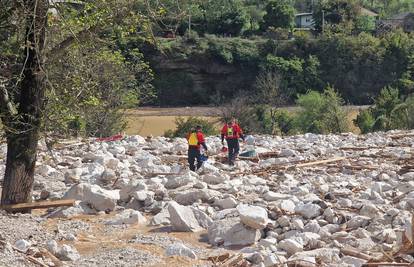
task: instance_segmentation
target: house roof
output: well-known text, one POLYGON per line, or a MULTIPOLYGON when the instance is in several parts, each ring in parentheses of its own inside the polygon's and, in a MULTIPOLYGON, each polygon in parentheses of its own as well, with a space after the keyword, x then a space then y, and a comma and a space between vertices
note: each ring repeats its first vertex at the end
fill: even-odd
POLYGON ((314 14, 311 12, 307 12, 309 13, 301 13, 295 14, 296 17, 303 16, 311 16, 314 14))
POLYGON ((63 3, 76 4, 84 4, 84 2, 80 0, 49 0, 49 2, 51 5, 59 3, 63 3))
POLYGON ((372 10, 367 9, 363 7, 360 7, 360 12, 362 15, 376 17, 379 15, 377 13, 372 11, 372 10))

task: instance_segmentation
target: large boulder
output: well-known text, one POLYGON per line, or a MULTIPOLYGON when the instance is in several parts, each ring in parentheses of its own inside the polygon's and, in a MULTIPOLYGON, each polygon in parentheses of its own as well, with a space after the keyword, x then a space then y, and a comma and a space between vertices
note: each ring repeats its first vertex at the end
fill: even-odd
POLYGON ((200 226, 207 229, 213 222, 213 220, 204 212, 203 211, 193 207, 191 207, 192 211, 193 211, 194 215, 198 222, 200 226))
POLYGON ((263 196, 263 198, 267 201, 275 201, 280 200, 287 199, 291 198, 291 196, 287 194, 278 193, 271 191, 267 191, 263 196))
POLYGON ((168 209, 170 216, 171 225, 172 225, 174 230, 176 231, 187 232, 197 232, 203 230, 194 214, 193 210, 189 207, 183 206, 173 201, 169 203, 168 209))
POLYGON ((175 189, 184 186, 188 184, 196 181, 194 176, 190 175, 192 174, 187 173, 187 174, 170 178, 165 184, 165 188, 170 189, 175 189))
POLYGON ((189 248, 183 244, 181 243, 175 243, 168 246, 165 251, 167 256, 172 256, 176 255, 177 256, 181 256, 188 257, 193 259, 197 259, 197 256, 194 251, 189 248))
POLYGON ((208 229, 208 233, 209 243, 216 246, 218 245, 231 246, 245 246, 253 244, 259 240, 261 236, 260 230, 250 228, 239 222, 239 218, 228 218, 223 220, 215 221, 208 229))
POLYGON ((206 175, 202 176, 204 182, 205 182, 208 184, 221 184, 228 180, 229 180, 229 176, 225 174, 221 174, 218 172, 211 172, 213 173, 204 174, 206 175))
POLYGON ((176 202, 177 202, 182 205, 191 205, 196 202, 201 200, 202 202, 206 202, 210 199, 214 197, 220 197, 221 193, 217 191, 208 189, 191 189, 193 190, 189 190, 181 192, 176 194, 175 197, 176 202))
POLYGON ((113 218, 106 221, 105 224, 110 225, 114 225, 133 224, 145 224, 147 220, 146 219, 139 211, 134 210, 130 209, 127 209, 118 214, 113 218))
POLYGON ((308 204, 300 204, 295 207, 295 212, 299 214, 308 219, 314 218, 320 215, 322 210, 320 206, 316 204, 306 203, 308 204))
POLYGON ((165 207, 151 219, 150 225, 154 226, 163 225, 167 225, 171 224, 170 218, 170 214, 168 210, 168 207, 165 207))
POLYGON ((86 202, 99 211, 111 211, 115 208, 117 201, 120 197, 119 194, 119 190, 108 190, 104 189, 97 185, 94 185, 83 183, 72 186, 66 193, 63 198, 66 199, 71 199, 80 200, 86 202))
POLYGON ((88 206, 88 203, 84 202, 78 200, 78 201, 75 202, 74 206, 68 207, 62 207, 57 209, 51 213, 49 213, 47 217, 50 218, 68 218, 80 215, 87 214, 96 214, 97 212, 96 210, 92 209, 88 206))
POLYGON ((298 252, 304 251, 303 250, 303 246, 302 242, 298 242, 298 240, 292 239, 284 239, 278 243, 278 247, 281 249, 285 250, 288 254, 288 255, 292 255, 298 252))
POLYGON ((247 226, 248 226, 255 229, 261 229, 265 228, 268 222, 268 215, 267 211, 263 208, 261 207, 242 204, 241 204, 237 206, 237 209, 239 213, 241 222, 247 226))

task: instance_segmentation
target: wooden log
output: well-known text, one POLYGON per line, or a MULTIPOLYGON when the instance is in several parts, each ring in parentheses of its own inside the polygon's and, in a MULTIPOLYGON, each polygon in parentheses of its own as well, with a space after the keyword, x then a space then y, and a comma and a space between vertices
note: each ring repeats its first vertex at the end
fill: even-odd
POLYGON ((340 157, 338 158, 329 159, 325 160, 321 160, 315 161, 304 163, 294 165, 291 167, 298 168, 314 166, 318 165, 325 164, 329 163, 342 161, 346 159, 345 157, 340 157))
POLYGON ((238 255, 234 255, 220 265, 218 266, 227 267, 233 267, 240 266, 236 264, 239 264, 243 259, 243 255, 241 254, 236 254, 238 255))
POLYGON ((75 200, 73 199, 64 199, 62 200, 44 201, 27 203, 23 203, 7 205, 1 205, 0 208, 6 210, 15 211, 27 209, 42 209, 54 207, 70 206, 74 206, 75 200))
POLYGON ((49 266, 43 263, 37 259, 32 256, 26 256, 27 259, 31 262, 37 264, 42 267, 49 267, 49 266))
POLYGON ((388 136, 392 139, 399 139, 407 137, 414 137, 414 133, 406 133, 402 134, 399 134, 388 136))
POLYGON ((223 262, 230 258, 230 253, 226 252, 228 253, 220 254, 222 255, 211 256, 206 259, 214 263, 215 264, 220 263, 218 262, 223 262))
POLYGON ((353 248, 347 247, 349 248, 342 248, 340 251, 342 254, 358 258, 369 261, 370 260, 372 260, 372 257, 369 255, 361 252, 353 248))
POLYGON ((50 259, 53 263, 55 267, 59 267, 63 266, 63 263, 59 259, 46 249, 44 248, 40 248, 39 250, 43 257, 46 257, 50 259))
POLYGON ((385 267, 392 266, 390 267, 399 266, 413 266, 409 263, 404 263, 386 262, 374 262, 370 263, 366 263, 361 266, 368 267, 385 267))

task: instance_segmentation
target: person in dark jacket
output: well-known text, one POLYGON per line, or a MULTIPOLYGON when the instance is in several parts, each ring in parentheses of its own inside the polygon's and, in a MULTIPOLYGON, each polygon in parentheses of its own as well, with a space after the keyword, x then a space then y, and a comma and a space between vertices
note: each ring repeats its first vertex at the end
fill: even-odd
POLYGON ((240 149, 239 142, 239 138, 242 138, 243 142, 245 137, 244 138, 243 132, 241 128, 237 123, 235 119, 233 119, 229 121, 223 126, 221 133, 221 138, 223 146, 224 144, 224 140, 225 138, 228 146, 228 157, 229 163, 230 165, 234 165, 235 160, 238 155, 240 149))
POLYGON ((196 126, 196 128, 190 132, 187 136, 188 146, 189 144, 188 151, 188 160, 189 166, 191 171, 195 171, 201 167, 202 166, 201 151, 200 152, 201 146, 203 147, 205 151, 209 151, 205 143, 204 135, 203 135, 201 126, 196 126), (197 160, 197 166, 195 166, 195 160, 197 160))

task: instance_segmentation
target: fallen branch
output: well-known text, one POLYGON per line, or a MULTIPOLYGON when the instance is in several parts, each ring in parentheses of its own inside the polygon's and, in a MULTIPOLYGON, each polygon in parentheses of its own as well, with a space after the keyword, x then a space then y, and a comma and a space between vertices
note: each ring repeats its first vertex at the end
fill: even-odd
POLYGON ((72 199, 63 199, 65 200, 44 201, 27 203, 23 203, 6 205, 1 205, 0 208, 5 210, 12 211, 16 211, 26 209, 42 209, 54 207, 69 206, 73 206, 76 200, 72 199))
POLYGON ((301 259, 296 259, 298 260, 291 260, 283 263, 286 265, 290 267, 312 267, 319 266, 316 263, 309 261, 301 259))
POLYGON ((55 267, 59 267, 63 266, 63 264, 59 259, 46 249, 44 248, 40 248, 39 250, 43 257, 48 257, 53 263, 55 267))
POLYGON ((237 267, 244 266, 244 262, 243 264, 244 259, 242 254, 236 254, 238 255, 234 255, 218 266, 225 267, 237 267))
MULTIPOLYGON (((27 256, 25 252, 10 244, 11 248, 15 251, 20 252, 18 253, 24 254, 28 261, 32 262, 39 265, 43 267, 48 267, 48 265, 46 265, 35 258, 32 256, 28 255, 27 256)), ((1 245, 6 246, 7 244, 7 242, 2 240, 0 240, 0 244, 3 244, 1 245)))
POLYGON ((346 159, 345 157, 341 157, 337 158, 329 159, 325 160, 321 160, 309 162, 307 163, 297 164, 291 167, 296 168, 298 168, 314 166, 328 163, 342 161, 346 159))
POLYGON ((355 257, 358 258, 369 261, 370 260, 372 260, 372 257, 369 255, 361 252, 353 248, 349 248, 350 247, 346 248, 342 248, 340 251, 342 254, 355 257))
POLYGON ((41 262, 37 259, 32 256, 26 256, 27 259, 31 262, 39 265, 43 267, 49 267, 49 266, 41 262))
POLYGON ((407 133, 403 134, 399 134, 388 136, 392 139, 398 139, 408 137, 414 137, 414 133, 407 133))
POLYGON ((414 265, 411 263, 399 263, 391 262, 393 263, 387 262, 375 262, 371 263, 366 263, 361 266, 370 267, 379 267, 384 266, 382 267, 395 266, 407 266, 411 267, 414 265))

